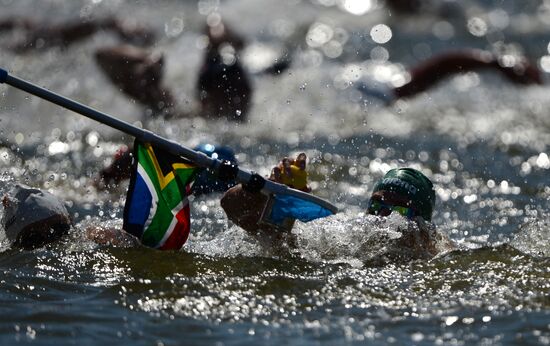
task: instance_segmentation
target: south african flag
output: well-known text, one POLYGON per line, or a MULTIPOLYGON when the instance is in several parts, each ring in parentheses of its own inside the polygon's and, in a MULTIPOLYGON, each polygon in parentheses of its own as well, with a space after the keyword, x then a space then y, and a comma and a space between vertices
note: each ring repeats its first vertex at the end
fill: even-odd
POLYGON ((183 246, 189 236, 190 228, 190 210, 188 198, 193 181, 200 168, 180 157, 162 151, 147 143, 142 143, 136 140, 134 146, 134 163, 124 211, 123 229, 136 237, 146 246, 164 250, 179 249, 183 246))

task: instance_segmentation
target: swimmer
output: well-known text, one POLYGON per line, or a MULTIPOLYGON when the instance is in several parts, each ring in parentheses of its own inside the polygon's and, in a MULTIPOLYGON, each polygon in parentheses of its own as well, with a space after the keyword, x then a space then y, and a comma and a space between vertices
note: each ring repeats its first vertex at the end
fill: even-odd
MULTIPOLYGON (((247 116, 251 102, 253 90, 247 73, 240 63, 239 54, 244 45, 244 40, 232 31, 224 23, 220 22, 206 28, 208 43, 196 85, 197 100, 201 103, 197 115, 212 119, 224 118, 235 121, 244 121, 247 116)), ((124 93, 149 108, 154 115, 159 114, 166 116, 184 117, 192 114, 177 114, 175 110, 174 99, 169 91, 161 86, 163 77, 163 55, 139 48, 126 45, 114 47, 99 49, 95 56, 97 63, 111 81, 124 93)))
MULTIPOLYGON (((110 31, 116 33, 124 43, 113 47, 104 47, 97 50, 94 56, 97 63, 108 79, 123 93, 147 108, 146 116, 179 117, 199 116, 212 119, 226 119, 239 122, 246 121, 250 108, 254 91, 248 73, 241 63, 240 54, 245 45, 245 40, 220 20, 206 26, 205 32, 208 42, 196 83, 196 98, 200 107, 197 111, 178 110, 173 93, 163 85, 164 67, 164 55, 142 47, 152 44, 155 36, 153 32, 141 26, 112 18, 56 24, 41 24, 27 18, 0 19, 0 33, 16 30, 25 32, 25 39, 13 47, 16 52, 23 53, 56 47, 67 48, 71 45, 89 37, 100 31, 110 31)), ((277 61, 271 66, 264 69, 262 73, 279 74, 290 65, 288 57, 277 61)))
MULTIPOLYGON (((444 246, 447 250, 453 247, 450 241, 436 231, 431 221, 435 203, 435 194, 432 182, 423 174, 419 171, 411 168, 399 168, 388 171, 384 177, 375 184, 366 210, 368 214, 384 218, 393 213, 398 213, 409 221, 410 228, 401 231, 400 246, 409 248, 420 258, 435 256, 444 246)), ((281 232, 281 229, 265 224, 261 218, 269 197, 240 184, 226 191, 221 201, 221 205, 230 220, 251 234, 256 234, 260 231, 265 231, 269 234, 276 232, 281 232)), ((278 166, 273 169, 270 179, 281 183, 290 181, 292 172, 284 169, 284 159, 278 166)), ((300 186, 308 186, 305 182, 301 181, 300 186)), ((300 154, 301 158, 305 160, 305 154, 300 154)), ((298 160, 291 160, 292 164, 296 164, 298 160)))
MULTIPOLYGON (((17 184, 1 199, 4 210, 1 223, 4 229, 6 238, 14 248, 19 248, 28 250, 37 248, 57 241, 68 235, 73 226, 71 218, 63 202, 58 198, 49 192, 19 184, 17 184)), ((85 237, 90 240, 102 245, 110 245, 127 247, 139 245, 139 240, 126 232, 111 228, 95 227, 89 227, 84 232, 85 237)))
POLYGON ((68 212, 64 204, 55 196, 47 192, 22 185, 16 185, 9 193, 3 197, 2 202, 4 209, 2 220, 2 224, 5 231, 6 237, 15 247, 29 249, 42 246, 48 243, 56 241, 68 233, 71 227, 71 220, 68 212))

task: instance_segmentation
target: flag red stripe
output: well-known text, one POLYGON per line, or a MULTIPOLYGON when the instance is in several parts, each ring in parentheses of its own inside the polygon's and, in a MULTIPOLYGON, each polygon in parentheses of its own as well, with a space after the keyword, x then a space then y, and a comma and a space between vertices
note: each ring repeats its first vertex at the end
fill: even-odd
POLYGON ((177 224, 176 224, 174 229, 164 244, 159 248, 162 250, 178 250, 184 245, 188 238, 190 231, 190 208, 188 204, 180 210, 175 216, 177 220, 177 224))

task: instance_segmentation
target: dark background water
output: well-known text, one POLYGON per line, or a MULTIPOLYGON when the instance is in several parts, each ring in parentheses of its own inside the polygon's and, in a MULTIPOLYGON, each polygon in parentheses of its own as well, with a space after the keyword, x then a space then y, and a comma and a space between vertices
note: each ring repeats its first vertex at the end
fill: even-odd
POLYGON ((545 1, 427 1, 420 14, 401 14, 389 10, 382 1, 85 1, 0 1, 0 18, 23 16, 54 23, 114 16, 150 27, 160 36, 152 48, 166 58, 165 85, 175 92, 179 105, 195 106, 194 85, 202 57, 201 36, 207 15, 217 13, 249 42, 242 58, 251 72, 273 62, 285 47, 292 58, 291 68, 278 76, 252 74, 255 91, 249 122, 241 124, 199 119, 144 120, 143 109, 116 90, 94 64, 93 55, 98 48, 120 43, 114 35, 103 31, 69 48, 19 54, 7 49, 23 35, 17 31, 0 35, 0 65, 16 75, 192 146, 203 141, 233 146, 242 166, 266 174, 282 155, 305 151, 311 160, 309 167, 313 192, 336 203, 344 211, 337 216, 296 227, 297 248, 271 247, 269 242, 251 236, 227 221, 216 196, 200 197, 192 201, 193 231, 184 251, 176 253, 137 248, 102 247, 83 239, 79 233, 89 225, 119 225, 127 185, 109 192, 97 190, 92 183, 99 170, 109 162, 114 152, 130 139, 113 130, 5 86, 0 86, 0 126, 3 146, 0 150, 1 193, 18 181, 47 189, 66 200, 76 224, 73 234, 63 242, 31 251, 14 250, 4 239, 0 256, 0 338, 2 343, 89 344, 112 342, 131 344, 449 344, 550 344, 549 183, 550 104, 547 85, 523 87, 510 84, 497 73, 479 72, 452 77, 427 92, 388 107, 359 93, 354 86, 358 69, 364 79, 399 77, 407 68, 440 51, 474 47, 511 55, 523 53, 540 68, 548 82, 550 10, 545 1), (373 241, 373 234, 387 234, 403 220, 393 219, 386 230, 362 214, 373 183, 392 167, 410 166, 423 170, 435 183, 437 198, 434 224, 457 244, 459 250, 428 261, 374 265, 372 259, 383 255, 386 243, 373 241), (391 31, 391 39, 375 36, 370 29, 384 23, 391 31))

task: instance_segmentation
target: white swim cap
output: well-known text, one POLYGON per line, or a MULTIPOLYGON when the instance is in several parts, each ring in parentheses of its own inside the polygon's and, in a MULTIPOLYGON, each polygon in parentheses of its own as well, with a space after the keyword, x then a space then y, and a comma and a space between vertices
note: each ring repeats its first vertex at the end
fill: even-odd
POLYGON ((51 194, 38 189, 17 184, 3 200, 4 210, 2 224, 5 230, 6 236, 16 246, 27 248, 37 247, 56 240, 66 233, 70 227, 70 219, 69 214, 63 203, 58 198, 51 194))

